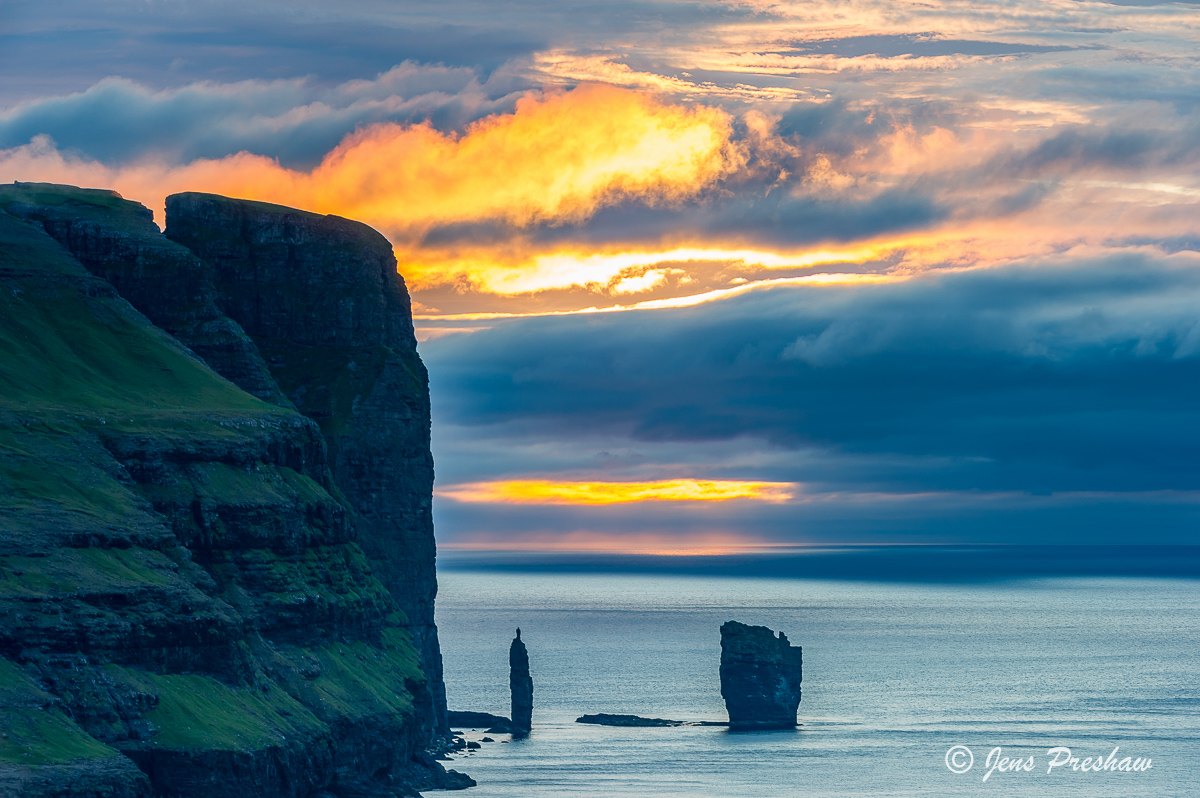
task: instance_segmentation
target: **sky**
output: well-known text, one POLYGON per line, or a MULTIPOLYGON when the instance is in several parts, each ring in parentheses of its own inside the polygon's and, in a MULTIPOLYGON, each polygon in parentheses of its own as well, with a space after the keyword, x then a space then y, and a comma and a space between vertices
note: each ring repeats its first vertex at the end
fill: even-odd
POLYGON ((373 225, 390 238, 413 298, 421 352, 431 372, 438 542, 443 550, 682 553, 781 552, 823 545, 921 543, 1050 544, 1193 543, 1200 511, 1200 3, 1111 0, 712 2, 295 2, 190 0, 6 0, 0 7, 0 178, 113 188, 162 214, 163 197, 180 190, 210 191, 347 216, 373 225))

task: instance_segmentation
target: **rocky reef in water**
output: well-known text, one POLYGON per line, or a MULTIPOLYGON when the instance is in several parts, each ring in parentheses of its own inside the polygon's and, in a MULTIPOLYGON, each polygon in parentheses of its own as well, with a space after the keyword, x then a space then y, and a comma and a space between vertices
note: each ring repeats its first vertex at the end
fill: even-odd
POLYGON ((794 728, 801 696, 802 664, 802 649, 791 645, 782 631, 777 638, 772 630, 763 626, 752 626, 729 620, 721 628, 721 642, 720 683, 729 716, 731 730, 794 728))
POLYGON ((436 587, 429 511, 432 470, 426 377, 415 350, 406 290, 377 233, 354 222, 199 194, 173 199, 172 239, 160 234, 147 209, 107 191, 40 184, 0 185, 0 730, 0 793, 7 796, 316 798, 413 794, 417 788, 467 786, 471 780, 442 770, 423 750, 446 723, 432 607, 436 587))
POLYGON ((586 714, 576 719, 576 723, 622 727, 669 727, 690 725, 686 722, 659 718, 649 718, 640 716, 624 714, 600 713, 596 714, 586 714))

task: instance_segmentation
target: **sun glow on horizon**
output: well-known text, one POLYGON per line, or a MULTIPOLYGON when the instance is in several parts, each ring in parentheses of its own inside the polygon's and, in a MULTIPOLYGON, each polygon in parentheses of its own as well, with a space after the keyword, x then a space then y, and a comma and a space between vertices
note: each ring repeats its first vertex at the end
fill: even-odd
POLYGON ((778 543, 739 533, 714 532, 683 535, 671 535, 656 533, 630 533, 616 534, 581 530, 554 534, 522 534, 516 537, 482 533, 461 540, 439 543, 439 549, 466 552, 531 552, 644 555, 659 556, 717 556, 797 549, 797 543, 778 543))
POLYGON ((712 263, 759 270, 801 269, 831 263, 860 263, 879 258, 888 252, 884 247, 870 246, 844 250, 817 249, 788 252, 754 249, 693 246, 661 250, 637 250, 614 252, 569 250, 540 253, 509 263, 485 252, 469 255, 457 261, 441 256, 434 258, 413 253, 398 253, 403 272, 417 290, 426 285, 457 279, 469 279, 478 290, 504 295, 542 291, 577 285, 616 285, 674 265, 712 263))
POLYGON ((478 503, 589 505, 603 505, 646 501, 713 502, 736 500, 783 502, 793 497, 796 486, 792 483, 714 480, 674 479, 645 482, 582 482, 539 480, 512 480, 470 483, 435 489, 436 495, 463 502, 478 503))

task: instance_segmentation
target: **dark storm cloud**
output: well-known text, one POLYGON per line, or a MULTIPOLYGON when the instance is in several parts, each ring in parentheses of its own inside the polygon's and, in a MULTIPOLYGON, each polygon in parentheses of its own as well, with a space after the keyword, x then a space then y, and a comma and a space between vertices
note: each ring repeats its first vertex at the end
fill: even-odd
POLYGON ((200 26, 193 30, 172 28, 152 29, 98 27, 0 35, 0 66, 9 79, 0 84, 9 93, 21 92, 12 70, 36 72, 35 80, 55 89, 44 93, 59 93, 86 88, 103 76, 122 76, 160 89, 196 81, 236 82, 251 79, 286 79, 311 76, 330 82, 369 77, 406 60, 479 68, 486 74, 505 62, 545 46, 545 42, 527 37, 520 32, 487 32, 450 23, 411 28, 329 22, 303 24, 277 19, 268 20, 227 18, 228 27, 200 26))
POLYGON ((845 478, 859 489, 1073 491, 1192 489, 1200 487, 1200 410, 1194 400, 1200 388, 1200 281, 1192 255, 1170 261, 1124 256, 1087 264, 1030 266, 937 276, 873 286, 778 289, 684 310, 577 316, 506 323, 489 331, 425 343, 443 422, 484 430, 488 425, 527 426, 528 434, 566 441, 583 434, 607 434, 633 441, 701 444, 748 437, 782 450, 822 449, 847 458, 840 471, 776 463, 761 478, 800 480, 845 478))
POLYGON ((764 197, 743 197, 690 214, 689 220, 694 230, 720 234, 736 234, 752 236, 755 241, 777 246, 789 246, 824 240, 854 240, 926 226, 945 217, 948 211, 940 206, 935 198, 916 189, 886 190, 875 196, 856 201, 850 198, 794 197, 782 192, 769 194, 764 197))
POLYGON ((1022 174, 1039 175, 1054 170, 1100 167, 1128 171, 1195 162, 1200 156, 1200 128, 1182 131, 1099 128, 1066 130, 1044 140, 1027 152, 1013 158, 1007 164, 991 163, 987 170, 1000 169, 1015 170, 1022 174))
MULTIPOLYGON (((922 227, 946 217, 951 210, 929 194, 915 188, 886 191, 869 198, 791 196, 783 191, 766 194, 718 195, 708 200, 679 207, 650 207, 631 203, 599 209, 584 225, 543 227, 520 233, 526 240, 547 246, 559 243, 600 244, 611 241, 633 244, 655 245, 662 240, 677 236, 751 238, 758 245, 792 247, 820 241, 838 240, 847 241, 922 227)), ((448 225, 432 229, 422 241, 429 246, 457 243, 481 245, 504 242, 519 232, 507 225, 487 222, 448 225)))
POLYGON ((160 90, 198 81, 235 82, 253 79, 290 79, 310 76, 324 83, 369 78, 407 60, 479 69, 485 77, 502 64, 570 41, 581 46, 605 46, 612 37, 642 32, 666 39, 700 25, 746 15, 731 8, 671 3, 588 3, 394 2, 386 0, 345 0, 339 3, 202 0, 186 3, 159 3, 65 0, 50 5, 30 0, 8 0, 0 5, 0 107, 22 99, 84 90, 102 77, 120 76, 160 90))
MULTIPOLYGON (((850 153, 864 141, 870 140, 878 135, 879 129, 869 122, 869 111, 861 108, 852 108, 845 99, 837 98, 824 103, 796 103, 781 114, 777 127, 778 135, 786 137, 797 137, 808 142, 819 142, 823 151, 844 154, 850 153)), ((913 112, 928 113, 935 104, 925 102, 904 108, 907 117, 913 112)), ((888 101, 889 106, 901 104, 896 101, 888 101)))
POLYGON ((0 95, 23 95, 17 75, 32 76, 46 86, 57 84, 56 94, 82 90, 104 76, 122 76, 159 89, 199 81, 236 82, 251 79, 288 79, 311 76, 328 83, 370 77, 407 60, 480 68, 487 73, 504 62, 547 46, 544 28, 465 14, 429 13, 431 6, 418 3, 341 2, 334 5, 310 3, 218 2, 207 0, 184 4, 56 2, 53 17, 46 16, 44 4, 18 1, 3 4, 0 55, 0 95))
POLYGON ((0 116, 0 149, 21 146, 37 136, 49 136, 60 150, 113 165, 153 156, 175 164, 246 151, 278 159, 283 165, 298 168, 312 167, 354 129, 373 123, 429 121, 442 128, 458 128, 483 115, 511 110, 515 97, 501 88, 480 85, 473 69, 402 64, 369 80, 353 81, 327 88, 304 80, 252 81, 229 85, 195 84, 158 93, 124 79, 107 79, 81 93, 23 104, 0 116))

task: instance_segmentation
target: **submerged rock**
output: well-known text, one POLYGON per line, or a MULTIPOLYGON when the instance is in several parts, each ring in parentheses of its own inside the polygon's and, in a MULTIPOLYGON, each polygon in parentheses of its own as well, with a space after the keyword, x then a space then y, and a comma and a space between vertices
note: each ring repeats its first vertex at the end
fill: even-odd
POLYGON ((510 684, 512 713, 511 728, 514 736, 526 736, 531 729, 531 721, 533 701, 533 683, 530 675, 527 649, 521 639, 519 627, 510 647, 510 684))
POLYGON ((751 626, 730 620, 721 626, 722 654, 720 668, 721 691, 730 719, 730 728, 734 730, 790 728, 796 726, 796 715, 801 696, 802 666, 802 648, 791 646, 783 631, 777 636, 765 626, 751 626))

